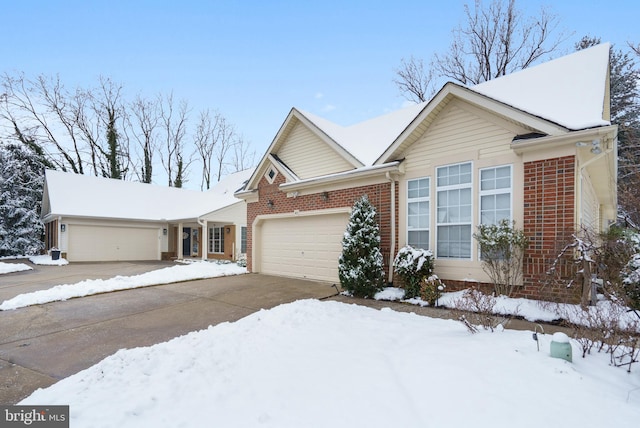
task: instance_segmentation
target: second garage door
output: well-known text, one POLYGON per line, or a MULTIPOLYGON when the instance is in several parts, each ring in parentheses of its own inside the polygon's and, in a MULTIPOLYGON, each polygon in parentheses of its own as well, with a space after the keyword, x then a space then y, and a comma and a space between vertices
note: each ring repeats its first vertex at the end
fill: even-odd
POLYGON ((349 217, 348 213, 331 214, 270 219, 263 222, 258 242, 259 248, 259 261, 260 271, 267 274, 287 276, 334 282, 338 282, 338 260, 342 251, 342 239, 349 217))
POLYGON ((152 228, 122 227, 113 227, 82 225, 68 225, 69 238, 67 258, 71 261, 115 261, 138 260, 160 260, 158 229, 152 228))

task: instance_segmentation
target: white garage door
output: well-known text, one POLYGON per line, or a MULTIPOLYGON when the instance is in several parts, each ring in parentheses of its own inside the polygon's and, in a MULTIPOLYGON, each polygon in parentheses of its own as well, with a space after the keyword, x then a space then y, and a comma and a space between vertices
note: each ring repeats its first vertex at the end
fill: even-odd
POLYGON ((158 229, 127 227, 113 227, 78 225, 68 225, 69 236, 67 258, 71 261, 113 261, 136 260, 160 260, 158 229))
POLYGON ((326 281, 338 282, 338 260, 342 251, 342 238, 345 231, 349 216, 344 213, 265 220, 262 226, 258 243, 260 247, 259 257, 261 258, 259 266, 262 273, 326 281))

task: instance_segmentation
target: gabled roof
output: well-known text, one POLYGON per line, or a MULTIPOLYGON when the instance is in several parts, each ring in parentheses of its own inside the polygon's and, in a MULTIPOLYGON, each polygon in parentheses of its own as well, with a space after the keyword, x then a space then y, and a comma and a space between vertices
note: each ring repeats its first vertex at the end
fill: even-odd
POLYGON ((199 216, 219 210, 240 201, 233 194, 244 187, 252 169, 228 175, 208 191, 204 192, 149 184, 48 170, 45 173, 45 193, 44 198, 48 207, 43 214, 50 216, 67 216, 150 221, 161 221, 198 218, 199 216))
POLYGON ((339 153, 358 170, 368 166, 379 165, 396 160, 404 148, 412 142, 452 99, 457 98, 492 112, 535 133, 546 135, 560 135, 569 131, 609 125, 606 104, 609 100, 607 80, 609 64, 609 44, 605 43, 502 77, 469 88, 449 82, 429 101, 412 106, 350 126, 344 127, 310 113, 292 109, 248 184, 249 189, 255 188, 268 162, 275 162, 272 156, 285 139, 288 131, 296 123, 301 122, 339 153))
POLYGON ((610 43, 604 43, 599 45, 538 65, 471 87, 472 90, 494 99, 573 130, 609 125, 608 121, 603 119, 606 97, 606 79, 609 68, 610 43))
POLYGON ((426 102, 407 107, 381 116, 346 127, 341 126, 307 112, 300 112, 322 130, 338 144, 360 161, 365 166, 371 166, 393 141, 400 135, 427 103, 426 102))

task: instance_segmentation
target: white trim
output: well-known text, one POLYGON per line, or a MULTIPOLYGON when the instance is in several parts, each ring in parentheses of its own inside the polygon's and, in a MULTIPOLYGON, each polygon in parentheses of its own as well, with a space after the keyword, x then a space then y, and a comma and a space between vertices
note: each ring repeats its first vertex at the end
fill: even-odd
POLYGON ((419 177, 406 180, 406 230, 405 237, 407 245, 410 245, 409 232, 418 232, 425 231, 429 234, 429 239, 426 250, 431 248, 430 240, 431 238, 431 210, 432 206, 431 201, 431 176, 426 176, 422 177, 419 177), (428 211, 429 220, 426 228, 421 228, 413 229, 410 227, 409 214, 409 203, 418 203, 420 202, 426 202, 429 204, 428 211), (409 195, 409 183, 413 181, 418 181, 421 180, 428 180, 428 189, 427 187, 428 195, 425 197, 411 198, 409 195))
POLYGON ((484 224, 482 220, 482 197, 494 195, 509 194, 510 198, 509 211, 509 221, 513 220, 513 164, 505 164, 503 165, 499 165, 481 168, 478 169, 478 224, 484 224), (494 170, 509 167, 509 180, 510 184, 508 188, 502 188, 482 191, 482 171, 494 170))
POLYGON ((436 200, 435 207, 435 249, 434 254, 438 259, 438 240, 440 232, 440 226, 469 226, 469 241, 470 247, 469 252, 469 257, 439 257, 445 260, 473 260, 472 240, 473 230, 473 205, 474 171, 474 166, 473 161, 465 161, 456 163, 439 166, 435 168, 435 196, 436 200), (470 218, 469 222, 455 222, 441 223, 438 216, 439 200, 439 192, 454 190, 463 190, 468 188, 470 192, 470 218), (438 174, 439 170, 456 166, 461 166, 466 164, 470 165, 470 181, 457 184, 449 184, 441 186, 438 185, 438 174))

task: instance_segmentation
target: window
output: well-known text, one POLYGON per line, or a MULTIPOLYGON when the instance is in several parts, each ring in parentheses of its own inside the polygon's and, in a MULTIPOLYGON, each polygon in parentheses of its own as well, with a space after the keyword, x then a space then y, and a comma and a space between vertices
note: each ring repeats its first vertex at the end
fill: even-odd
POLYGON ((438 258, 460 258, 467 259, 471 258, 471 248, 472 232, 471 228, 472 218, 472 164, 469 162, 442 167, 436 169, 437 181, 437 217, 436 221, 437 231, 437 249, 436 254, 438 258))
POLYGON ((430 178, 419 178, 421 179, 409 180, 407 183, 408 188, 407 207, 407 244, 415 248, 429 249, 430 200, 430 178))
POLYGON ((512 169, 510 165, 504 166, 482 169, 480 172, 480 223, 489 225, 498 224, 502 219, 512 220, 511 205, 512 181, 512 169))
POLYGON ((241 227, 241 253, 244 254, 247 252, 247 227, 243 227, 245 226, 241 227))
POLYGON ((209 229, 209 253, 224 253, 224 227, 213 227, 209 229))

